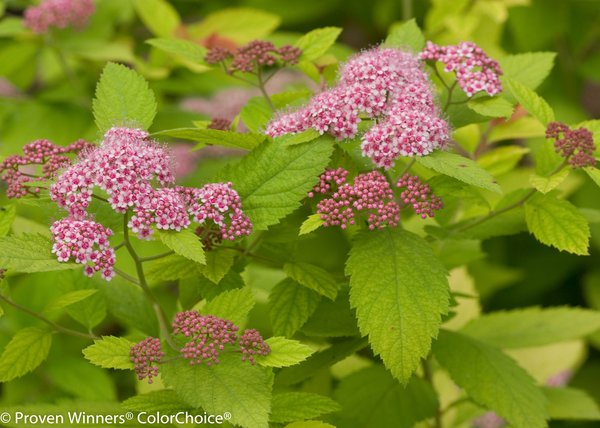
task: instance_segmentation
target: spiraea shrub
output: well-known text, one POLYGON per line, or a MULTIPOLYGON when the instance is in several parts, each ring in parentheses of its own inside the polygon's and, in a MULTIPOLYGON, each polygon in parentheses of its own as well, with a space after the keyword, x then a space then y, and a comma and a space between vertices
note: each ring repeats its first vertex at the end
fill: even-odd
MULTIPOLYGON (((26 426, 15 413, 64 415, 74 411, 97 415, 134 415, 124 422, 137 427, 139 415, 221 415, 224 425, 247 428, 392 427, 495 427, 534 428, 595 425, 600 420, 597 359, 600 323, 600 274, 597 267, 600 172, 597 168, 600 124, 541 85, 555 73, 570 79, 569 68, 553 71, 555 53, 527 48, 523 17, 539 13, 540 1, 434 1, 425 10, 403 2, 404 20, 391 25, 386 37, 353 50, 346 43, 353 30, 327 26, 306 32, 276 31, 281 18, 270 12, 246 8, 209 9, 166 0, 44 0, 23 10, 23 2, 0 2, 0 58, 18 62, 11 67, 0 61, 6 97, 0 104, 0 204, 0 411, 7 411, 6 426, 26 426), (503 28, 514 39, 500 40, 503 28)), ((564 55, 594 51, 598 44, 582 42, 564 55)), ((171 418, 164 426, 182 426, 171 418)))

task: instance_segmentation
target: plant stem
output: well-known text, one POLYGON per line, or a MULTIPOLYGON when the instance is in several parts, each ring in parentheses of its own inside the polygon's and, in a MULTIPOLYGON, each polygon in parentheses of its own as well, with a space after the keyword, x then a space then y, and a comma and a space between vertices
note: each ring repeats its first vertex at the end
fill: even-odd
POLYGON ((52 321, 40 314, 15 302, 8 298, 0 294, 0 299, 6 303, 23 312, 42 321, 50 326, 55 330, 72 336, 84 338, 89 339, 98 339, 98 336, 81 332, 64 327, 52 321))
MULTIPOLYGON (((422 367, 425 380, 430 384, 433 389, 433 375, 429 363, 429 358, 422 361, 422 367)), ((437 408, 433 423, 433 428, 442 428, 441 410, 437 408)))
POLYGON ((257 69, 258 88, 261 92, 263 96, 273 111, 277 110, 276 109, 266 90, 265 83, 266 83, 263 79, 262 72, 260 66, 258 66, 257 69))
POLYGON ((403 21, 407 21, 413 18, 413 7, 412 0, 402 0, 402 17, 403 21))
POLYGON ((159 323, 161 334, 172 348, 179 351, 179 349, 172 338, 169 331, 167 318, 165 313, 155 295, 149 287, 145 277, 142 262, 132 245, 129 237, 128 228, 128 212, 126 212, 123 217, 124 239, 125 245, 135 264, 138 280, 140 286, 151 303, 159 323))
POLYGON ((448 96, 447 101, 444 107, 444 111, 447 111, 447 109, 452 103, 452 96, 454 88, 456 87, 457 81, 455 80, 453 84, 448 88, 448 96))

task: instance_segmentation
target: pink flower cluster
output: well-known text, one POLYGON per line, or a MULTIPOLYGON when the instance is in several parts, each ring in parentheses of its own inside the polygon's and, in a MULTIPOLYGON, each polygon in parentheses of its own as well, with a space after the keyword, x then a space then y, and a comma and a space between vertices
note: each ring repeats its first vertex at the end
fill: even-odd
POLYGON ((331 197, 321 200, 317 205, 317 210, 324 222, 324 227, 339 226, 344 229, 351 225, 355 224, 357 215, 363 215, 368 224, 370 229, 380 229, 386 226, 395 227, 400 221, 400 207, 393 199, 393 192, 385 176, 376 170, 356 177, 353 184, 346 183, 339 185, 344 175, 338 169, 334 171, 327 171, 321 176, 321 180, 310 194, 321 193, 331 193, 331 197), (333 192, 327 186, 334 183, 339 184, 337 190, 333 192))
POLYGON ((484 51, 474 43, 470 42, 462 42, 457 45, 441 46, 435 44, 429 41, 426 46, 420 54, 420 58, 424 60, 430 60, 444 63, 446 72, 455 72, 458 84, 468 97, 473 96, 476 92, 486 91, 491 97, 502 91, 502 87, 499 77, 503 74, 498 62, 488 57, 484 51))
POLYGON ((132 346, 130 350, 130 359, 134 364, 134 368, 139 380, 148 379, 148 383, 153 384, 153 377, 158 376, 159 370, 157 364, 160 363, 165 354, 162 350, 160 340, 156 338, 149 337, 132 346))
POLYGON ((109 239, 112 234, 111 230, 91 220, 79 220, 68 217, 55 222, 50 228, 54 242, 52 251, 57 257, 59 262, 65 262, 71 259, 80 264, 85 264, 84 272, 87 276, 91 276, 96 272, 101 272, 102 277, 106 280, 110 280, 114 275, 115 253, 109 244, 109 239))
POLYGON ((90 16, 95 12, 95 5, 93 0, 43 0, 40 5, 27 8, 24 13, 24 25, 36 33, 41 34, 48 32, 49 28, 54 27, 61 29, 72 27, 80 29, 86 26, 90 16))
POLYGON ((293 65, 297 63, 302 52, 299 48, 289 45, 285 45, 280 48, 276 48, 272 42, 260 40, 254 40, 239 48, 234 53, 221 47, 212 48, 205 57, 206 62, 210 64, 224 63, 224 61, 231 59, 231 64, 226 69, 229 74, 238 71, 250 73, 255 72, 257 67, 270 66, 274 66, 279 62, 283 65, 293 65))
POLYGON ((10 198, 19 198, 31 194, 36 194, 40 192, 40 187, 30 186, 26 186, 26 183, 39 180, 44 180, 53 178, 57 171, 71 164, 71 159, 65 154, 76 154, 83 150, 94 146, 82 140, 79 140, 66 147, 55 145, 49 141, 41 139, 33 142, 24 146, 23 149, 24 155, 14 155, 7 157, 4 161, 0 163, 0 178, 8 184, 7 195, 10 198), (40 175, 34 175, 34 170, 36 165, 41 165, 40 175), (29 168, 29 172, 25 171, 29 168))
MULTIPOLYGON (((234 346, 238 345, 238 327, 231 322, 211 315, 204 316, 194 311, 185 311, 176 314, 173 324, 173 334, 185 336, 186 342, 181 350, 182 357, 190 361, 190 365, 205 364, 209 366, 220 362, 218 358, 227 345, 234 346)), ((255 364, 254 355, 266 355, 270 354, 270 349, 256 330, 245 330, 239 341, 239 350, 242 354, 242 360, 255 364)))
POLYGON ((354 56, 341 68, 338 85, 313 97, 307 106, 286 114, 280 115, 268 124, 266 134, 272 137, 304 131, 311 128, 323 133, 328 132, 339 140, 356 137, 358 130, 358 125, 363 117, 375 119, 376 123, 362 138, 363 155, 371 158, 378 167, 391 168, 398 157, 403 156, 425 155, 442 146, 449 140, 448 123, 440 117, 427 74, 423 70, 421 62, 413 54, 395 49, 378 48, 354 56))
POLYGON ((434 217, 434 211, 442 209, 443 205, 441 198, 433 194, 428 184, 422 183, 418 176, 412 176, 408 174, 404 174, 397 182, 397 187, 406 188, 400 195, 401 200, 406 204, 412 206, 416 214, 420 215, 424 219, 428 217, 434 217))
POLYGON ((573 168, 594 167, 597 162, 594 156, 595 148, 595 144, 593 140, 593 135, 587 128, 570 129, 566 124, 559 122, 552 122, 547 125, 546 137, 556 139, 554 144, 556 152, 561 156, 566 159, 573 168))

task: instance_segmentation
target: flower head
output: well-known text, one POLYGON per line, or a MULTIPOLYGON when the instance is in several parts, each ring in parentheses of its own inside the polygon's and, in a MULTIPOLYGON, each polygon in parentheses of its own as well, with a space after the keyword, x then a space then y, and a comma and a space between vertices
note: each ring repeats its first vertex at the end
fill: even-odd
POLYGON ((420 54, 420 58, 424 60, 430 60, 444 63, 446 72, 454 71, 459 85, 464 92, 470 97, 476 93, 481 91, 485 91, 491 96, 495 95, 503 90, 499 78, 503 74, 498 62, 487 56, 483 50, 474 43, 470 42, 462 42, 457 45, 441 46, 435 44, 429 41, 426 46, 420 54))
POLYGON ((254 40, 233 51, 219 47, 215 47, 209 50, 205 57, 206 62, 210 64, 218 64, 231 59, 231 63, 226 67, 227 73, 242 72, 252 73, 257 71, 256 68, 273 66, 279 63, 283 65, 293 65, 297 63, 302 52, 299 48, 289 45, 284 45, 278 49, 271 41, 258 40, 254 40))
POLYGON ((597 161, 594 156, 595 146, 593 139, 593 135, 588 129, 584 128, 570 129, 566 124, 559 122, 552 122, 547 125, 546 137, 555 139, 554 147, 557 153, 568 161, 573 168, 594 167, 597 161))
POLYGON ((214 117, 207 127, 209 129, 222 130, 227 131, 231 129, 232 122, 229 120, 224 118, 220 118, 214 117))
POLYGON ((47 33, 50 27, 62 29, 69 27, 80 29, 86 26, 90 16, 95 12, 95 5, 93 0, 44 0, 37 6, 32 6, 26 9, 24 13, 24 25, 29 28, 34 32, 40 34, 47 33))
POLYGON ((258 355, 265 356, 271 353, 271 349, 269 346, 264 340, 258 331, 254 329, 246 329, 240 338, 239 343, 240 349, 242 353, 242 361, 249 361, 254 365, 256 362, 253 356, 258 355))
POLYGON ((358 133, 358 125, 363 117, 377 119, 376 123, 363 137, 362 150, 364 156, 371 158, 378 167, 391 168, 398 157, 403 156, 425 155, 443 146, 449 139, 448 123, 440 117, 427 74, 423 71, 421 62, 413 54, 396 49, 377 48, 354 56, 341 68, 339 81, 336 86, 313 97, 307 106, 277 117, 267 125, 266 134, 273 137, 289 133, 301 132, 311 128, 323 133, 327 132, 338 139, 354 138, 358 133))
POLYGON ((415 212, 424 219, 428 217, 434 217, 434 211, 439 210, 444 207, 441 199, 432 193, 429 185, 421 182, 418 176, 412 176, 408 174, 404 174, 397 182, 397 187, 405 188, 400 197, 403 202, 408 205, 411 205, 415 212))
POLYGON ((109 239, 112 234, 111 230, 91 220, 81 220, 68 217, 55 222, 50 228, 54 242, 52 251, 57 257, 59 262, 65 262, 72 259, 77 263, 85 265, 84 272, 87 276, 91 276, 96 272, 100 272, 103 279, 110 280, 114 275, 115 253, 110 246, 109 239))
POLYGON ((166 354, 162 351, 160 340, 156 338, 149 337, 132 346, 130 350, 130 358, 134 365, 134 369, 140 381, 147 378, 149 384, 153 384, 153 377, 159 376, 158 375, 159 370, 157 365, 166 354))

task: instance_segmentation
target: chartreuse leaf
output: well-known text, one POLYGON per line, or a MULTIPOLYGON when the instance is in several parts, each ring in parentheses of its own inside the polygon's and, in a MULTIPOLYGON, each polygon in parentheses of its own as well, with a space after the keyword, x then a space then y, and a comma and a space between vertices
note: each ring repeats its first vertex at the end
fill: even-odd
POLYGON ((7 382, 11 380, 22 376, 38 367, 47 358, 52 341, 52 333, 49 329, 34 327, 29 327, 18 331, 6 346, 0 358, 0 382, 7 382))
POLYGON ((191 406, 185 403, 180 399, 175 391, 166 389, 154 391, 144 394, 137 395, 129 398, 120 404, 127 410, 141 412, 141 411, 152 412, 160 412, 166 414, 173 414, 181 411, 192 410, 191 406))
POLYGON ((272 337, 266 340, 266 342, 271 349, 271 353, 265 356, 256 356, 255 358, 258 364, 267 367, 285 367, 297 364, 305 360, 315 352, 312 349, 298 341, 287 339, 283 337, 272 337))
POLYGON ((301 201, 316 183, 319 175, 325 168, 328 163, 334 147, 330 142, 318 139, 310 144, 303 144, 292 146, 283 146, 270 141, 262 144, 246 156, 238 163, 226 169, 221 178, 233 182, 233 188, 241 195, 244 212, 251 218, 255 230, 265 230, 268 226, 278 223, 280 219, 291 213, 299 206, 301 201))
POLYGON ((270 409, 272 376, 270 372, 265 368, 242 361, 239 354, 231 354, 223 353, 219 356, 220 364, 210 366, 202 365, 191 366, 187 360, 177 360, 161 365, 161 376, 164 383, 175 391, 182 400, 195 408, 199 407, 211 414, 222 414, 229 411, 232 416, 230 422, 245 428, 267 428, 270 409))
POLYGON ((57 258, 51 251, 52 247, 52 243, 50 239, 44 236, 37 234, 24 234, 20 236, 10 236, 0 237, 0 266, 5 269, 9 269, 14 272, 32 273, 35 272, 44 272, 71 269, 75 269, 81 267, 73 262, 58 262, 57 258))
POLYGON ((218 251, 211 251, 206 254, 206 265, 196 265, 201 267, 201 273, 215 284, 219 283, 229 271, 233 265, 236 254, 233 250, 227 250, 223 249, 218 251))
POLYGON ((165 245, 176 253, 188 259, 201 264, 206 264, 206 259, 202 243, 197 235, 189 229, 184 229, 180 231, 157 230, 157 235, 159 238, 165 245))
POLYGON ((13 205, 8 205, 0 208, 0 236, 6 236, 10 232, 12 224, 16 217, 16 205, 12 204, 13 205))
MULTIPOLYGON (((317 138, 322 137, 320 133, 311 128, 304 131, 297 133, 287 134, 277 137, 274 139, 277 143, 285 145, 293 145, 305 143, 316 139, 317 138)), ((323 136, 322 138, 332 138, 327 136, 323 136)))
POLYGON ((160 37, 169 37, 173 36, 178 27, 181 25, 181 20, 175 8, 166 0, 134 0, 134 5, 137 13, 144 24, 152 33, 160 37))
POLYGON ((537 190, 542 193, 545 194, 551 191, 561 184, 565 180, 569 174, 570 170, 565 168, 560 171, 548 177, 541 176, 536 174, 532 174, 529 180, 531 185, 537 190))
POLYGON ((81 301, 97 293, 98 290, 94 289, 86 289, 82 290, 78 290, 67 293, 59 297, 48 304, 44 310, 44 313, 50 316, 54 315, 59 312, 63 309, 71 305, 81 301))
MULTIPOLYGON (((203 274, 206 266, 196 263, 190 262, 190 260, 177 254, 150 261, 145 264, 145 272, 148 280, 153 282, 164 281, 169 281, 196 277, 203 274)), ((210 256, 206 257, 210 259, 210 256)))
POLYGON ((441 329, 438 340, 433 344, 433 352, 437 360, 448 372, 456 384, 460 387, 477 403, 492 410, 505 419, 515 428, 546 428, 548 416, 546 407, 547 402, 540 388, 536 386, 532 377, 513 360, 499 350, 478 340, 462 334, 441 329))
POLYGON ((499 193, 501 192, 500 187, 489 173, 472 160, 459 155, 448 152, 438 151, 426 156, 416 158, 417 162, 425 167, 454 178, 471 185, 499 193))
POLYGON ((269 35, 279 24, 281 20, 277 15, 261 10, 239 7, 241 8, 229 8, 219 10, 206 16, 197 24, 188 26, 188 30, 194 38, 200 39, 212 36, 216 34, 222 37, 232 40, 238 44, 244 44, 252 40, 261 39, 269 35))
POLYGON ((213 145, 247 150, 251 150, 258 146, 266 138, 262 135, 253 133, 241 133, 229 131, 211 129, 189 128, 177 128, 174 129, 156 132, 152 135, 159 136, 167 136, 180 139, 198 142, 196 149, 202 148, 207 145, 213 145))
POLYGON ((600 410, 595 400, 586 392, 582 390, 571 388, 553 388, 545 387, 543 392, 549 402, 548 409, 551 419, 564 420, 600 420, 600 410))
POLYGON ((494 312, 482 316, 469 322, 462 330, 462 332, 492 345, 503 348, 514 348, 538 346, 580 338, 592 333, 600 329, 600 312, 578 308, 561 307, 555 308, 537 308, 532 308, 494 312))
POLYGON ((308 217, 302 224, 300 228, 299 235, 302 235, 310 233, 322 226, 324 224, 324 220, 322 219, 320 214, 313 214, 308 217))
POLYGON ((489 117, 499 117, 508 118, 512 115, 513 109, 513 105, 503 98, 501 97, 485 97, 468 101, 467 106, 472 110, 479 114, 489 117))
POLYGON ((146 43, 164 51, 184 58, 195 63, 201 64, 205 62, 204 60, 207 50, 206 48, 190 41, 182 39, 164 38, 147 39, 146 43))
POLYGON ((255 301, 250 287, 244 287, 242 288, 226 291, 220 294, 206 304, 201 311, 203 314, 212 315, 232 321, 235 325, 241 325, 245 324, 248 315, 254 306, 255 301))
POLYGON ((319 394, 304 392, 284 392, 273 395, 270 421, 274 423, 281 423, 304 420, 314 418, 340 410, 341 406, 336 402, 330 398, 319 394))
POLYGON ((301 262, 291 262, 284 265, 284 270, 287 275, 295 281, 302 285, 315 291, 319 294, 333 300, 335 299, 339 288, 336 280, 331 274, 321 267, 309 263, 301 262))
POLYGON ((342 405, 341 420, 337 428, 359 428, 382 427, 412 428, 419 421, 435 416, 438 406, 437 397, 430 384, 417 377, 412 377, 406 386, 401 385, 381 365, 373 365, 343 379, 333 397, 342 405))
POLYGON ((384 43, 384 47, 401 48, 408 48, 414 52, 419 52, 425 45, 425 38, 422 32, 418 26, 415 19, 412 19, 408 21, 394 24, 390 29, 388 36, 384 43))
POLYGON ((554 112, 547 102, 534 91, 518 81, 505 78, 503 82, 505 86, 505 90, 509 93, 533 116, 539 120, 542 124, 546 125, 554 120, 554 112))
POLYGON ((432 338, 436 336, 441 322, 441 316, 449 310, 449 290, 446 271, 442 263, 435 256, 429 245, 421 238, 407 231, 396 229, 384 229, 360 234, 355 240, 346 267, 347 272, 350 276, 350 303, 356 310, 358 325, 362 334, 369 336, 369 342, 375 354, 380 355, 385 365, 397 379, 406 384, 418 366, 420 359, 426 356, 430 348, 432 338))
POLYGON ((272 116, 273 112, 266 100, 262 97, 252 97, 244 106, 240 112, 239 117, 249 130, 258 135, 263 131, 272 116))
POLYGON ((112 63, 108 63, 104 68, 96 89, 95 98, 93 102, 93 112, 97 127, 103 133, 114 126, 139 127, 147 130, 152 123, 156 112, 156 103, 154 94, 143 77, 136 72, 123 65, 112 63))
POLYGON ((102 338, 94 340, 94 344, 89 346, 82 351, 85 358, 93 364, 105 368, 128 370, 133 370, 133 364, 130 358, 130 350, 134 343, 122 337, 108 336, 103 336, 102 338))
POLYGON ((529 148, 513 145, 508 145, 495 148, 485 152, 477 158, 477 163, 488 171, 492 176, 496 177, 512 171, 524 155, 530 152, 529 148))
POLYGON ((269 296, 270 316, 272 326, 274 334, 283 336, 290 337, 301 328, 315 310, 320 300, 320 296, 314 291, 302 286, 296 282, 288 278, 283 280, 274 287, 269 296))
POLYGON ((340 27, 326 27, 324 28, 316 29, 309 32, 302 36, 294 45, 302 50, 302 54, 300 58, 301 61, 313 61, 324 55, 327 51, 335 42, 342 30, 340 27))
POLYGON ((115 386, 108 372, 99 367, 92 365, 78 357, 63 355, 58 359, 49 361, 44 368, 45 373, 52 383, 54 387, 58 387, 59 389, 84 400, 95 401, 112 401, 116 400, 116 395, 115 386))
POLYGON ((551 195, 538 194, 530 199, 525 204, 525 216, 529 231, 542 243, 573 254, 588 255, 588 244, 590 233, 588 222, 575 206, 565 200, 559 199, 551 195))
POLYGON ((309 420, 307 421, 302 421, 294 422, 285 426, 284 428, 337 428, 332 425, 321 421, 315 420, 309 420))
POLYGON ((585 171, 592 180, 599 186, 600 186, 600 170, 597 169, 592 167, 587 167, 583 169, 585 170, 585 171))
POLYGON ((532 89, 536 89, 551 72, 556 54, 551 52, 537 52, 533 53, 526 53, 514 55, 509 55, 498 60, 505 77, 519 82, 532 89))

